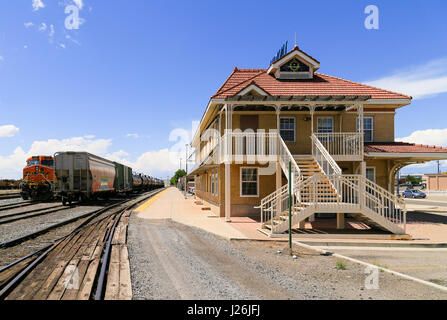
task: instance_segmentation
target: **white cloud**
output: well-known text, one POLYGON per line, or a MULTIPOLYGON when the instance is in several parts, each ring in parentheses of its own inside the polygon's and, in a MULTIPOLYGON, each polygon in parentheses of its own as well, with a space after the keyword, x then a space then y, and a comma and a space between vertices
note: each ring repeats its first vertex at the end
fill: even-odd
POLYGON ((78 8, 82 10, 83 6, 83 0, 73 0, 73 1, 76 5, 78 8))
POLYGON ((0 56, 0 61, 4 61, 4 57, 2 56, 0 56))
POLYGON ((29 28, 35 25, 34 24, 33 22, 25 22, 24 24, 25 28, 29 28))
POLYGON ((40 9, 45 7, 45 5, 42 0, 32 0, 32 4, 33 8, 34 11, 38 11, 40 9))
POLYGON ((20 129, 13 125, 3 125, 5 126, 0 126, 0 138, 11 137, 15 136, 19 131, 19 130, 20 129))
POLYGON ((47 27, 46 23, 41 23, 39 27, 38 28, 39 31, 44 32, 47 28, 47 27))
POLYGON ((54 25, 50 25, 50 29, 49 36, 52 37, 54 36, 55 32, 54 25))
POLYGON ((366 82, 366 84, 377 87, 394 91, 408 95, 413 96, 414 99, 424 99, 439 94, 447 92, 447 58, 442 58, 440 59, 430 61, 423 65, 410 67, 403 70, 397 71, 393 74, 382 78, 366 82))
MULTIPOLYGON (((447 147, 447 128, 445 129, 433 129, 419 130, 415 131, 408 136, 401 138, 397 138, 396 141, 399 141, 413 143, 428 145, 442 146, 447 147)), ((424 163, 412 165, 406 167, 401 171, 404 173, 417 173, 421 172, 426 173, 430 173, 437 172, 437 163, 438 162, 434 161, 424 163)), ((447 166, 447 160, 441 160, 441 166, 447 166)))
POLYGON ((66 45, 62 43, 60 45, 61 48, 65 49, 66 47, 66 45))
POLYGON ((59 140, 57 139, 50 139, 46 141, 36 141, 33 143, 28 151, 24 151, 21 147, 17 147, 12 154, 5 156, 0 156, 0 177, 11 178, 16 178, 20 177, 26 159, 34 155, 51 155, 59 151, 85 151, 102 156, 106 156, 107 150, 111 145, 111 139, 98 139, 94 140, 83 137, 73 137, 66 139, 59 140))
MULTIPOLYGON (((158 177, 166 177, 167 175, 172 176, 175 171, 179 169, 180 161, 180 153, 173 152, 166 148, 159 150, 149 151, 140 155, 136 161, 132 164, 134 169, 134 170, 150 174, 150 175, 158 177)), ((182 162, 182 166, 184 169, 184 159, 182 162)))
POLYGON ((419 130, 415 131, 406 137, 395 139, 398 141, 414 143, 421 144, 430 145, 443 146, 447 146, 447 128, 445 129, 433 129, 419 130))
POLYGON ((126 137, 131 137, 137 139, 140 137, 139 134, 135 133, 130 133, 126 134, 126 137))

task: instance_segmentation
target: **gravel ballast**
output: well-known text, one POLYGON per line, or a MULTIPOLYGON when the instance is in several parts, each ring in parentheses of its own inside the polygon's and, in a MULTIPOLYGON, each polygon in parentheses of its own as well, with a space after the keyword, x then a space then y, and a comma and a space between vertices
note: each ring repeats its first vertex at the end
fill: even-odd
POLYGON ((240 241, 232 242, 195 228, 190 227, 168 220, 154 220, 142 219, 132 214, 129 226, 128 237, 129 255, 131 270, 133 299, 211 299, 338 299, 447 299, 447 294, 439 290, 383 272, 379 272, 379 289, 374 290, 365 288, 365 267, 355 263, 338 259, 330 256, 323 256, 313 250, 297 247, 293 249, 298 259, 293 259, 287 252, 285 243, 240 241))
MULTIPOLYGON (((91 212, 100 208, 99 206, 78 206, 66 210, 45 214, 43 215, 16 221, 9 223, 0 225, 0 242, 5 242, 9 240, 24 236, 37 231, 66 220, 80 216, 88 212, 91 212)), ((34 205, 33 208, 28 207, 21 209, 23 211, 33 209, 35 209, 34 205)), ((7 213, 17 212, 17 210, 13 211, 12 210, 7 213)))

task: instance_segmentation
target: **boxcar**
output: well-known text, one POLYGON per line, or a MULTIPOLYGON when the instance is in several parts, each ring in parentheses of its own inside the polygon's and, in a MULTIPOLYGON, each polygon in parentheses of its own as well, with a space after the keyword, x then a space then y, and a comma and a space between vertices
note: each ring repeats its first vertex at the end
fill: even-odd
POLYGON ((132 168, 126 166, 116 162, 114 162, 115 168, 115 175, 114 186, 115 192, 120 193, 128 193, 132 191, 133 185, 133 181, 132 168))
POLYGON ((94 199, 98 197, 107 198, 114 192, 114 185, 116 172, 115 165, 113 162, 86 152, 59 152, 54 155, 54 165, 57 181, 56 194, 61 197, 63 204, 70 203, 75 200, 94 199))

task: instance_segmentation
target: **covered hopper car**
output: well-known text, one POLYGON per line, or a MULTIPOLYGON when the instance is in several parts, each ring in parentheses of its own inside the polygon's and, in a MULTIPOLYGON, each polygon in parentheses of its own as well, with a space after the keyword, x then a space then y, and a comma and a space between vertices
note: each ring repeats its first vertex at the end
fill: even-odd
POLYGON ((162 180, 141 174, 134 174, 130 167, 100 157, 86 152, 59 152, 54 155, 54 168, 57 179, 56 195, 61 198, 63 204, 91 199, 104 198, 108 199, 111 195, 120 194, 127 194, 138 192, 147 191, 164 187, 162 180))
POLYGON ((57 181, 56 194, 61 197, 63 204, 70 203, 75 200, 81 201, 85 199, 94 199, 98 197, 108 198, 115 190, 114 185, 116 172, 114 163, 113 162, 86 152, 59 152, 54 155, 54 165, 57 181))

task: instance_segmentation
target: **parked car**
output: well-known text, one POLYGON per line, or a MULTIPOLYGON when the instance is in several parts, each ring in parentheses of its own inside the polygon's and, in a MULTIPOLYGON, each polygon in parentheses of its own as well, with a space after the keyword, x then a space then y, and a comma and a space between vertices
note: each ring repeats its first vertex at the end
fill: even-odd
POLYGON ((426 194, 424 192, 417 190, 411 189, 409 189, 402 192, 402 197, 405 198, 426 198, 426 194))
POLYGON ((188 187, 188 192, 191 194, 195 194, 195 187, 188 187))

